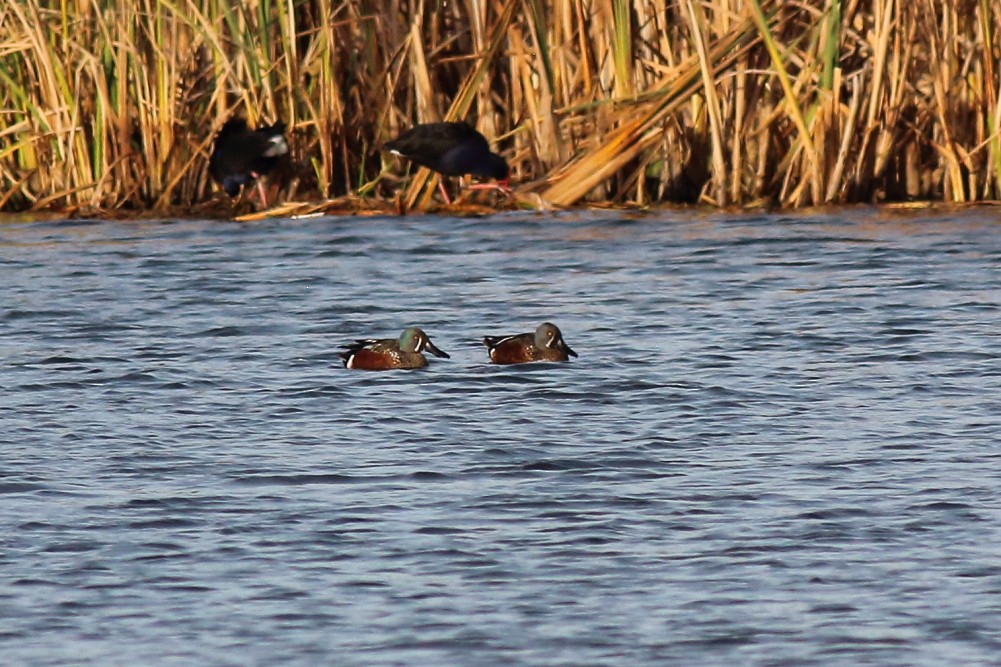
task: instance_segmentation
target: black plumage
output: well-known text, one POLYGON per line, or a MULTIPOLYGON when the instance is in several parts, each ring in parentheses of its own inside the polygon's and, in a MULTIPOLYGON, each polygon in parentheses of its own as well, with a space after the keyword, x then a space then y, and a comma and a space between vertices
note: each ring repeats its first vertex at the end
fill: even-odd
MULTIPOLYGON (((439 122, 416 125, 384 145, 384 149, 446 176, 459 176, 470 175, 498 180, 498 185, 489 184, 471 187, 476 188, 493 188, 507 191, 510 169, 503 157, 491 151, 486 137, 464 122, 439 122)), ((449 199, 442 185, 442 193, 448 203, 449 199)))
POLYGON ((256 182, 263 206, 267 206, 263 187, 258 179, 273 170, 282 156, 288 153, 288 145, 284 135, 286 125, 282 122, 249 131, 245 118, 233 118, 226 122, 216 137, 209 165, 210 174, 230 196, 238 195, 242 187, 248 186, 256 182))

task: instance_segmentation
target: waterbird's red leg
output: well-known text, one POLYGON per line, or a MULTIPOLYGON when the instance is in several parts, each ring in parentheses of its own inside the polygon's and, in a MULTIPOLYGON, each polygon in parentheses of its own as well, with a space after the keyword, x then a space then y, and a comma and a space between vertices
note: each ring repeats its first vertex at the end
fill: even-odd
POLYGON ((440 175, 438 178, 438 186, 443 197, 445 201, 446 205, 450 205, 451 201, 445 188, 443 184, 443 179, 440 175))
POLYGON ((512 189, 505 183, 480 183, 478 184, 474 184, 467 186, 467 190, 496 190, 508 196, 512 194, 512 189))
POLYGON ((267 199, 265 190, 261 181, 257 180, 256 184, 257 186, 257 190, 260 196, 261 200, 261 204, 263 209, 267 209, 267 199))
MULTIPOLYGON (((249 174, 252 179, 254 179, 256 186, 256 192, 260 197, 262 209, 267 209, 267 196, 263 185, 260 179, 260 175, 252 171, 249 174)), ((253 202, 253 191, 248 199, 253 202)))

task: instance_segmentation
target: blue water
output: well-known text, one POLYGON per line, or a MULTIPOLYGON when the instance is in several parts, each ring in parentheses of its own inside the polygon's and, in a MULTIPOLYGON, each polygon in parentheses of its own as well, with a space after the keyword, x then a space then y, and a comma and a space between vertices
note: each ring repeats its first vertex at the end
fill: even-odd
POLYGON ((791 665, 996 665, 1001 663, 1001 303, 1001 214, 995 209, 905 213, 859 208, 791 216, 688 212, 517 214, 467 220, 428 217, 279 219, 260 223, 24 221, 0 224, 0 351, 0 665, 484 665, 488 666, 791 665), (344 370, 336 351, 355 338, 396 336, 408 325, 420 325, 452 359, 433 358, 425 370, 372 373, 344 370), (549 319, 581 356, 564 364, 491 367, 479 337, 528 331, 549 319))

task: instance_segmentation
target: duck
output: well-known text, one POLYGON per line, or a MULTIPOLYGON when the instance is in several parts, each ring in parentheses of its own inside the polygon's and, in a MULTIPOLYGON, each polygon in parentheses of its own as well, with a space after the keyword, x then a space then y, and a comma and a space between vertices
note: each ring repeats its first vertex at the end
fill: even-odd
POLYGON ((416 369, 428 366, 428 360, 422 353, 426 351, 440 358, 451 358, 448 354, 436 347, 424 331, 417 327, 407 327, 398 339, 359 339, 345 346, 345 351, 339 354, 346 368, 356 370, 416 369))
POLYGON ((555 362, 568 361, 570 357, 578 357, 577 353, 567 345, 559 328, 554 323, 544 322, 533 332, 504 336, 486 336, 481 339, 487 349, 491 362, 495 364, 516 364, 540 361, 551 361, 555 362))

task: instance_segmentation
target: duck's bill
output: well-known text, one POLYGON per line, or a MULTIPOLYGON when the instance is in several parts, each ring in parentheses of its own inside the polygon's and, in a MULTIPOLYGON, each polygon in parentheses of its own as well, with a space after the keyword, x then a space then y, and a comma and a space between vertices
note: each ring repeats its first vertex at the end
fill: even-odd
POLYGON ((429 339, 426 344, 426 350, 431 353, 440 358, 450 358, 450 355, 449 355, 435 346, 429 339))

